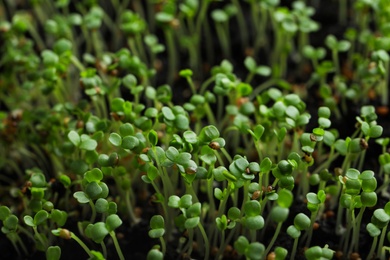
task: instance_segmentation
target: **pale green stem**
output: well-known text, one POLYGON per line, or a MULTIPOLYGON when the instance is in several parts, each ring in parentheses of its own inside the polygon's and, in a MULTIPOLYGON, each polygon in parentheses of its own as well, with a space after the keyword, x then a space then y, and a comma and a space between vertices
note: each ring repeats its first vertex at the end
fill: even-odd
POLYGON ((296 253, 298 245, 299 237, 294 239, 293 248, 291 255, 290 260, 294 260, 295 258, 296 253))
POLYGON ((267 257, 268 254, 275 242, 280 232, 281 228, 283 224, 283 222, 279 222, 277 226, 273 236, 271 240, 263 254, 264 257, 267 257))
POLYGON ((161 246, 163 255, 165 256, 166 252, 166 245, 165 241, 163 237, 158 238, 160 239, 161 246))
POLYGON ((109 233, 113 240, 114 244, 115 247, 120 260, 125 260, 125 258, 122 252, 117 239, 116 236, 115 232, 113 231, 109 232, 109 233))
POLYGON ((370 251, 369 250, 369 254, 368 254, 366 259, 373 259, 374 253, 378 240, 378 236, 375 236, 373 239, 373 240, 370 251))
POLYGON ((34 232, 36 236, 39 241, 43 246, 45 250, 46 250, 48 246, 47 245, 47 244, 42 238, 40 233, 38 232, 37 227, 36 225, 35 227, 33 227, 34 232))
POLYGON ((206 233, 204 229, 202 224, 199 221, 198 226, 199 230, 200 229, 202 236, 204 240, 205 248, 205 255, 204 259, 207 260, 209 259, 210 253, 210 246, 208 238, 206 233))
POLYGON ((92 212, 90 222, 93 223, 95 222, 96 216, 96 209, 94 204, 92 200, 89 200, 89 202, 92 212))
POLYGON ((75 240, 84 250, 89 256, 89 257, 93 258, 94 257, 90 250, 89 249, 84 242, 80 239, 72 232, 71 233, 71 238, 75 240))
POLYGON ((386 235, 387 235, 387 225, 384 227, 383 227, 379 241, 378 246, 377 252, 377 256, 375 257, 382 259, 382 253, 383 253, 382 249, 386 235))

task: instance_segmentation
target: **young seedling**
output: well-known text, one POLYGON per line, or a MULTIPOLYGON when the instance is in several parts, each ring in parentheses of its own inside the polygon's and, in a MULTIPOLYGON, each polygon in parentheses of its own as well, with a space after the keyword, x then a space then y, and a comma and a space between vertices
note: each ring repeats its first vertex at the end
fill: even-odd
POLYGON ((240 255, 245 255, 246 258, 251 259, 262 259, 264 255, 264 251, 265 249, 264 245, 258 242, 254 242, 250 243, 246 237, 242 236, 240 236, 234 243, 234 247, 240 255))
POLYGON ((301 236, 301 232, 302 230, 306 230, 310 227, 310 223, 311 223, 309 216, 308 218, 304 213, 300 213, 295 216, 294 220, 294 224, 289 226, 287 229, 287 234, 294 239, 294 242, 290 258, 291 260, 295 259, 295 257, 298 246, 299 237, 301 236))

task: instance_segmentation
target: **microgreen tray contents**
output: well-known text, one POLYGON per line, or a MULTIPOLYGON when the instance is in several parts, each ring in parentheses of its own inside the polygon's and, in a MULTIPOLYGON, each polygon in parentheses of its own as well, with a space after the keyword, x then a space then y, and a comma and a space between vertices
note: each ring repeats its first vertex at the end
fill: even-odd
POLYGON ((295 0, 111 0, 29 0, 24 1, 2 0, 0 6, 0 248, 1 259, 145 259, 149 260, 176 259, 265 259, 269 260, 296 259, 387 259, 390 255, 390 148, 389 90, 390 8, 388 0, 295 0))

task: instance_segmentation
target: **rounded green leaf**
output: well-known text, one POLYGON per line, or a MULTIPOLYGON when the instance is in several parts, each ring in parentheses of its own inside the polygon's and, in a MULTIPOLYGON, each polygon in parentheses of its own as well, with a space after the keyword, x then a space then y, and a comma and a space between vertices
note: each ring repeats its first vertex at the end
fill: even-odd
POLYGON ((80 146, 79 144, 79 148, 85 150, 89 151, 93 151, 97 146, 97 141, 89 138, 89 137, 84 139, 83 141, 83 137, 82 135, 82 140, 80 146))
POLYGON ((307 201, 312 204, 316 204, 315 205, 322 203, 321 202, 318 198, 317 194, 316 194, 312 192, 308 192, 310 193, 306 194, 307 201))
POLYGON ((109 139, 110 143, 114 145, 115 146, 121 146, 122 142, 122 138, 119 134, 115 133, 111 133, 109 137, 109 139))
POLYGON ((196 144, 198 141, 196 133, 192 131, 188 130, 183 133, 183 137, 185 141, 191 144, 196 144))
POLYGON ((84 175, 84 179, 90 182, 96 181, 97 182, 103 179, 103 175, 102 171, 98 168, 95 168, 91 170, 86 172, 84 175))
POLYGON ((179 197, 175 195, 171 195, 169 198, 168 202, 168 206, 171 207, 175 208, 179 208, 180 202, 180 197, 179 197))
POLYGON ((34 217, 34 224, 37 226, 41 224, 47 220, 49 216, 49 213, 48 212, 44 210, 41 210, 37 212, 34 217))
POLYGON ((58 246, 50 246, 46 251, 46 260, 60 260, 61 254, 61 248, 58 246))
POLYGON ((184 225, 186 229, 190 229, 194 228, 198 225, 200 221, 200 217, 194 217, 186 219, 184 225))
POLYGON ((362 183, 362 190, 366 192, 370 192, 375 191, 377 186, 377 182, 376 178, 372 177, 374 178, 368 179, 363 179, 361 185, 362 183))
POLYGON ((85 192, 88 196, 89 198, 93 199, 97 199, 102 192, 103 191, 102 189, 96 181, 92 181, 86 185, 85 192))
POLYGON ((293 238, 294 239, 296 239, 300 237, 301 233, 301 231, 294 225, 290 225, 287 229, 287 234, 293 238))
POLYGON ((311 247, 305 251, 305 255, 306 259, 320 259, 322 255, 322 248, 319 246, 314 246, 312 247, 311 247))
POLYGON ((370 236, 374 237, 378 237, 380 235, 381 231, 377 226, 372 223, 368 223, 366 227, 366 229, 368 232, 370 236))
POLYGON ((383 132, 383 127, 379 125, 374 125, 370 127, 369 131, 368 136, 372 138, 377 138, 381 136, 383 132))
POLYGON ((380 209, 376 209, 373 214, 371 220, 372 223, 380 229, 381 229, 387 225, 388 225, 389 221, 390 221, 390 217, 386 212, 384 209, 378 208, 380 209))
POLYGON ((57 209, 55 209, 51 211, 50 216, 51 220, 55 222, 61 227, 61 226, 65 225, 66 221, 67 221, 68 213, 66 211, 62 211, 57 209))
POLYGON ((157 249, 151 249, 148 253, 146 259, 147 260, 163 260, 164 258, 164 254, 160 251, 157 249))
POLYGON ((294 219, 294 225, 297 229, 301 230, 305 230, 309 228, 311 222, 309 217, 303 213, 300 213, 296 215, 294 219))
POLYGON ((285 208, 289 208, 291 205, 293 201, 293 195, 291 191, 287 189, 281 189, 278 193, 278 197, 277 202, 279 206, 285 208))
POLYGON ((73 197, 77 199, 78 202, 83 204, 84 203, 88 203, 90 199, 89 199, 83 191, 78 191, 74 193, 73 196, 73 197))
POLYGON ((117 228, 122 224, 122 220, 120 218, 117 214, 112 214, 108 216, 106 220, 106 227, 109 232, 113 231, 117 228))
POLYGON ((229 207, 228 213, 228 217, 229 219, 234 221, 239 219, 241 215, 241 212, 239 208, 235 207, 231 207, 230 209, 229 207))
POLYGON ((3 221, 8 217, 11 213, 10 209, 6 206, 0 206, 0 220, 3 221))
POLYGON ((354 195, 358 195, 360 193, 361 187, 361 182, 359 180, 355 179, 348 179, 345 181, 345 185, 346 189, 345 191, 347 194, 354 195))
POLYGON ((119 128, 120 135, 123 137, 127 136, 135 134, 134 133, 134 129, 133 125, 132 125, 129 123, 126 123, 122 124, 119 128))
POLYGON ((220 134, 218 130, 215 126, 211 125, 203 127, 199 135, 199 141, 200 139, 203 143, 204 142, 208 143, 214 139, 218 138, 220 134))
POLYGON ((172 121, 175 120, 175 116, 171 109, 171 108, 164 106, 161 111, 162 111, 162 113, 165 119, 170 120, 168 121, 172 121))
POLYGON ((180 209, 181 208, 185 208, 185 209, 189 208, 192 204, 192 195, 188 194, 183 195, 180 199, 179 204, 180 209))
POLYGON ((238 159, 234 161, 235 166, 242 172, 245 172, 248 166, 249 166, 249 162, 244 158, 238 158, 238 159))
POLYGON ((187 130, 189 127, 189 120, 187 116, 180 114, 175 117, 175 127, 176 125, 177 129, 182 130, 187 130))
POLYGON ((129 74, 124 77, 123 76, 122 83, 126 86, 124 87, 130 88, 135 87, 137 84, 137 79, 134 75, 130 74, 129 74))
POLYGON ((275 260, 283 260, 287 257, 288 253, 288 250, 282 247, 279 247, 279 246, 274 249, 275 255, 276 255, 275 260))
POLYGON ((163 216, 159 215, 156 215, 152 216, 152 217, 150 221, 150 227, 153 229, 163 229, 164 227, 164 220, 163 216))
POLYGON ((282 160, 278 163, 278 167, 280 171, 283 175, 288 175, 292 174, 293 166, 286 160, 282 160))
POLYGON ((263 254, 265 250, 265 249, 264 245, 258 242, 254 242, 250 244, 249 245, 246 249, 245 255, 248 259, 259 260, 263 258, 263 254))
POLYGON ((222 231, 226 229, 227 227, 228 220, 227 219, 226 215, 222 215, 221 217, 217 217, 216 219, 216 223, 218 230, 222 231))
POLYGON ((267 157, 263 159, 260 164, 260 169, 262 173, 266 173, 270 171, 272 167, 272 162, 269 157, 267 157))
POLYGON ((103 198, 99 198, 95 203, 96 211, 99 213, 103 213, 107 212, 108 208, 109 208, 108 206, 108 202, 107 200, 103 198))
POLYGON ((183 153, 178 153, 180 154, 176 157, 175 162, 176 163, 182 165, 188 165, 189 162, 191 158, 191 154, 186 152, 181 152, 183 153))
POLYGON ((104 240, 105 236, 109 233, 109 231, 106 227, 106 224, 102 222, 98 222, 98 223, 92 225, 89 231, 91 237, 93 241, 97 242, 95 243, 100 243, 104 240))
POLYGON ((327 107, 320 107, 318 110, 318 116, 321 118, 325 118, 329 119, 329 118, 331 114, 331 112, 329 108, 327 107))
POLYGON ((244 209, 245 215, 250 217, 252 216, 256 216, 260 215, 261 210, 261 206, 259 202, 260 201, 254 200, 250 200, 252 201, 247 201, 244 206, 244 209))
POLYGON ((287 189, 292 190, 294 186, 294 177, 292 176, 281 176, 279 182, 279 184, 280 188, 284 188, 287 189))
POLYGON ((186 211, 186 215, 187 217, 191 217, 200 216, 201 214, 201 203, 199 202, 197 202, 195 203, 189 207, 186 211))
MULTIPOLYGON (((3 223, 4 227, 8 229, 8 230, 15 231, 17 230, 19 220, 16 215, 10 215, 5 219, 3 223)), ((25 218, 25 223, 30 226, 26 221, 26 219, 25 218)), ((29 221, 28 219, 27 221, 29 221)))
POLYGON ((121 147, 125 149, 132 150, 139 146, 140 142, 138 138, 134 136, 127 136, 123 138, 122 142, 121 147))
POLYGON ((376 205, 377 201, 377 196, 376 192, 372 191, 371 192, 367 192, 363 191, 361 194, 361 199, 362 205, 368 207, 372 207, 376 205))
POLYGON ((244 254, 246 250, 249 245, 249 242, 247 238, 243 236, 240 236, 234 243, 234 247, 237 251, 240 254, 244 254))
POLYGON ((33 172, 30 178, 30 182, 32 183, 32 187, 41 188, 45 188, 47 186, 46 179, 43 173, 41 172, 33 172))
POLYGON ((271 210, 270 215, 271 219, 276 222, 279 223, 283 222, 288 218, 289 210, 290 209, 278 206, 274 206, 271 210))
POLYGON ((286 114, 286 115, 295 120, 296 119, 297 119, 300 113, 298 109, 294 106, 288 106, 285 112, 286 114))

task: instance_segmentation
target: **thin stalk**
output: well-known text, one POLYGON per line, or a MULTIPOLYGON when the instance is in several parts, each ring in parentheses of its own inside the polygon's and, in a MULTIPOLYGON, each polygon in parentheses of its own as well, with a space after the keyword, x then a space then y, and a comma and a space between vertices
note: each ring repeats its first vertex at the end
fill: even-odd
POLYGON ((24 243, 18 234, 16 237, 17 244, 18 243, 22 249, 24 254, 27 255, 28 255, 28 251, 24 243))
POLYGON ((226 198, 223 199, 220 203, 218 209, 218 215, 219 217, 222 216, 225 211, 225 208, 228 200, 231 193, 231 187, 232 186, 228 185, 226 194, 227 194, 226 198))
POLYGON ((221 236, 220 245, 217 253, 215 257, 215 259, 219 260, 220 259, 221 259, 223 252, 224 248, 223 246, 225 242, 225 238, 226 234, 225 235, 225 230, 222 230, 221 232, 221 236))
POLYGON ((92 30, 91 32, 92 42, 95 52, 97 58, 100 59, 102 58, 103 54, 103 47, 101 43, 103 42, 100 37, 99 32, 96 30, 92 30))
POLYGON ((196 34, 200 36, 201 35, 201 31, 202 25, 204 21, 207 21, 207 19, 205 19, 205 17, 207 13, 208 6, 211 1, 205 0, 206 1, 201 1, 201 5, 200 10, 197 17, 196 24, 196 34))
POLYGON ((363 214, 366 208, 364 205, 360 210, 357 217, 356 218, 355 225, 353 229, 353 235, 350 252, 353 250, 357 252, 358 251, 359 243, 360 231, 363 214))
POLYGON ((169 61, 168 68, 168 76, 167 81, 169 85, 173 85, 171 84, 173 83, 175 78, 175 74, 177 70, 177 58, 175 44, 172 29, 167 27, 165 29, 164 27, 164 32, 166 43, 168 54, 169 61))
POLYGON ((96 214, 97 214, 95 206, 92 200, 89 200, 89 202, 92 212, 90 220, 91 223, 94 223, 96 218, 96 214))
MULTIPOLYGON (((214 216, 210 213, 214 213, 216 209, 215 201, 213 195, 213 185, 214 179, 212 175, 211 178, 207 180, 207 187, 208 189, 207 194, 209 201, 209 220, 211 224, 212 222, 213 220, 214 222, 214 216)), ((211 226, 213 226, 212 224, 211 226)))
MULTIPOLYGON (((125 200, 126 206, 128 210, 128 212, 130 216, 130 222, 134 222, 136 224, 140 222, 140 219, 136 217, 134 213, 133 208, 130 201, 130 189, 125 191, 125 200)), ((129 223, 131 224, 133 223, 129 223)))
POLYGON ((317 215, 318 211, 316 211, 311 213, 311 217, 310 219, 311 221, 310 226, 307 233, 306 232, 307 236, 306 234, 307 237, 306 244, 307 249, 310 245, 311 239, 312 239, 313 231, 313 226, 315 222, 315 220, 317 217, 317 215))
POLYGON ((339 202, 338 207, 336 221, 336 233, 337 235, 341 235, 342 234, 341 232, 342 227, 343 229, 341 222, 342 224, 342 219, 343 213, 342 215, 343 207, 341 206, 341 202, 340 204, 339 202))
POLYGON ((277 226, 273 236, 265 251, 263 255, 264 256, 266 257, 267 256, 269 252, 272 248, 280 232, 281 228, 283 224, 283 222, 279 222, 277 226))
MULTIPOLYGON (((22 256, 22 255, 17 245, 16 241, 15 241, 12 239, 10 239, 10 241, 12 245, 17 253, 18 256, 22 256)), ((24 253, 27 255, 28 253, 25 251, 24 253)), ((8 239, 10 238, 8 237, 7 237, 8 239)))
POLYGON ((161 250, 164 256, 165 256, 166 252, 166 245, 165 241, 163 237, 158 238, 160 239, 161 246, 162 250, 161 250))
POLYGON ((128 44, 132 53, 132 55, 139 57, 140 57, 140 56, 137 49, 135 39, 134 37, 130 36, 127 41, 128 44))
POLYGON ((350 241, 351 233, 351 229, 353 228, 354 224, 354 213, 353 209, 348 209, 347 212, 347 227, 345 232, 343 235, 344 238, 345 236, 343 248, 343 252, 345 255, 349 255, 347 253, 347 249, 350 241))
POLYGON ((293 248, 291 255, 290 260, 294 260, 295 258, 296 252, 297 250, 299 237, 294 239, 293 248))
POLYGON ((385 237, 386 237, 387 231, 386 233, 387 229, 387 226, 389 225, 386 225, 382 230, 378 245, 377 253, 376 257, 382 259, 382 255, 383 251, 381 250, 383 246, 385 237))
POLYGON ((125 260, 125 258, 122 252, 117 239, 116 236, 116 235, 114 231, 113 231, 109 232, 109 233, 113 240, 115 248, 116 248, 117 253, 120 260, 125 260))
POLYGON ((373 239, 373 240, 368 256, 367 254, 367 258, 368 260, 373 259, 375 249, 378 242, 378 236, 375 236, 373 239))
POLYGON ((37 226, 33 227, 34 232, 36 236, 36 237, 42 245, 44 248, 46 250, 48 246, 46 242, 42 239, 41 235, 38 231, 37 226))
MULTIPOLYGON (((388 88, 390 81, 390 77, 389 73, 384 73, 384 78, 385 84, 382 84, 382 101, 381 99, 382 105, 387 106, 388 104, 388 100, 389 92, 388 88)), ((385 69, 384 71, 388 72, 390 68, 390 62, 388 61, 384 61, 385 69)))
POLYGON ((240 32, 241 36, 240 38, 241 40, 242 48, 245 49, 248 47, 248 32, 247 27, 245 21, 244 15, 243 14, 242 9, 238 0, 232 0, 234 6, 236 7, 237 11, 237 19, 240 32))
POLYGON ((88 255, 91 258, 95 257, 94 256, 91 252, 90 250, 83 241, 76 236, 73 232, 70 232, 71 236, 71 238, 75 240, 84 250, 88 255))
POLYGON ((225 24, 217 22, 216 21, 215 27, 219 40, 219 41, 224 57, 229 58, 230 58, 230 48, 228 34, 225 24))
POLYGON ((104 258, 107 259, 107 248, 104 242, 102 241, 100 244, 102 248, 104 258))
POLYGON ((338 53, 337 49, 332 49, 332 59, 334 64, 335 70, 336 75, 339 76, 340 76, 340 67, 338 53))
POLYGON ((198 226, 199 230, 200 229, 202 236, 204 240, 205 246, 205 255, 204 259, 207 260, 209 259, 210 253, 210 246, 208 238, 203 226, 199 221, 198 226))
POLYGON ((193 243, 194 231, 193 229, 188 229, 188 235, 189 239, 187 245, 185 246, 189 248, 188 249, 187 253, 190 257, 192 252, 193 247, 193 243))
POLYGON ((188 84, 190 87, 192 94, 195 95, 196 93, 196 89, 193 81, 191 77, 186 77, 186 80, 188 84))
POLYGON ((227 152, 225 148, 221 148, 220 150, 221 150, 225 157, 228 161, 230 163, 232 163, 233 160, 229 153, 227 152))

